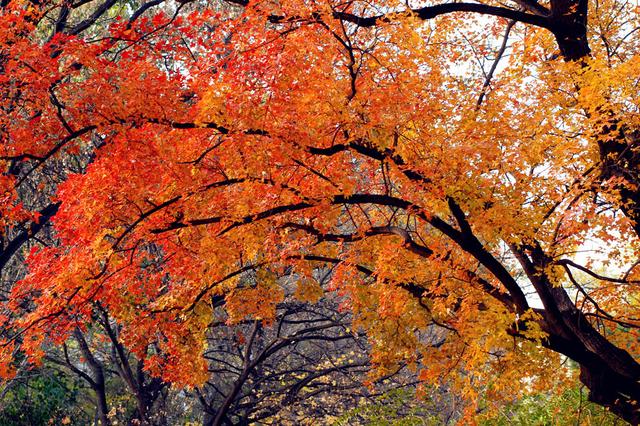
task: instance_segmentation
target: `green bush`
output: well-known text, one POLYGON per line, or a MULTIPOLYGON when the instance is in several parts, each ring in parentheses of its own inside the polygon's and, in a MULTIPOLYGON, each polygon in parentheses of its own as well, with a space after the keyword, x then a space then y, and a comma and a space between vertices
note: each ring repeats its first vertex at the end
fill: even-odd
POLYGON ((89 424, 90 420, 86 416, 77 406, 78 387, 58 372, 48 372, 38 371, 32 377, 11 383, 0 401, 0 425, 7 426, 28 426, 78 424, 89 424))

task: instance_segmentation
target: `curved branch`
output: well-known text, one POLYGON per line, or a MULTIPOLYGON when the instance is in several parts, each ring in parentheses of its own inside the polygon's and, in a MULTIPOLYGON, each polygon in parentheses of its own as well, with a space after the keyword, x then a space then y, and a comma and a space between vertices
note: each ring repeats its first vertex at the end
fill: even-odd
POLYGON ((350 13, 334 11, 332 17, 363 27, 372 27, 384 23, 392 22, 398 18, 412 14, 423 20, 428 20, 443 15, 458 12, 468 12, 505 18, 551 30, 551 23, 546 17, 527 13, 502 7, 491 6, 480 3, 462 3, 448 3, 429 6, 414 9, 410 9, 404 12, 395 12, 367 17, 358 16, 350 13))
POLYGON ((563 259, 553 262, 558 265, 564 266, 567 271, 569 271, 568 267, 570 266, 575 268, 583 272, 600 281, 604 281, 621 284, 640 284, 640 281, 636 280, 629 280, 625 278, 616 278, 604 276, 596 273, 586 267, 576 263, 568 259, 563 259))
POLYGON ((87 29, 91 26, 103 15, 113 6, 117 3, 117 0, 107 0, 97 8, 94 11, 89 17, 70 28, 65 32, 70 35, 76 35, 82 32, 87 29))
POLYGON ((396 235, 401 237, 404 241, 404 248, 422 257, 427 258, 433 256, 433 251, 429 248, 414 241, 407 230, 396 226, 388 226, 372 227, 364 231, 361 235, 353 234, 338 234, 322 233, 317 229, 309 225, 294 223, 286 223, 283 227, 301 230, 313 235, 320 241, 351 242, 361 240, 369 236, 382 235, 396 235))
MULTIPOLYGON (((520 313, 524 312, 529 308, 526 297, 515 280, 501 263, 487 250, 473 234, 461 210, 458 212, 455 207, 450 204, 461 227, 462 231, 456 229, 439 217, 428 214, 421 207, 401 198, 388 195, 360 193, 349 195, 338 194, 326 200, 330 205, 373 204, 398 208, 412 212, 451 239, 461 248, 476 259, 492 273, 505 287, 512 297, 516 308, 520 313)), ((220 232, 219 236, 235 228, 285 213, 289 213, 303 210, 323 205, 319 199, 316 203, 306 202, 277 206, 245 217, 232 223, 220 232)), ((228 218, 224 216, 217 216, 208 218, 193 219, 184 221, 176 221, 165 227, 151 230, 154 235, 183 228, 220 223, 228 218)))
POLYGON ((143 4, 134 12, 133 13, 129 19, 129 25, 130 25, 135 21, 149 9, 164 3, 165 0, 151 0, 143 4))
MULTIPOLYGON (((469 280, 479 284, 483 291, 501 303, 511 311, 513 311, 514 302, 512 297, 508 294, 501 292, 487 281, 470 271, 464 271, 468 274, 469 280)), ((292 258, 296 258, 304 260, 329 263, 338 265, 346 260, 322 255, 308 255, 304 255, 292 256, 292 258)), ((424 288, 414 283, 395 283, 399 286, 407 291, 415 297, 419 299, 428 295, 428 291, 424 288)), ((368 276, 374 275, 374 271, 357 263, 354 267, 360 272, 368 276)))
MULTIPOLYGON (((379 194, 357 194, 347 195, 339 194, 327 199, 328 204, 332 205, 349 204, 375 204, 406 209, 418 207, 403 199, 391 196, 379 194)), ((237 227, 255 222, 285 213, 293 212, 315 207, 322 205, 324 200, 318 200, 314 203, 306 202, 277 206, 254 214, 248 215, 232 223, 226 228, 220 232, 220 235, 224 234, 237 227)), ((207 225, 219 223, 227 219, 226 215, 206 218, 192 219, 184 221, 177 221, 173 222, 166 227, 151 230, 152 233, 157 234, 188 227, 207 225)), ((426 214, 420 216, 426 218, 426 214)))
POLYGON ((30 224, 27 229, 23 230, 10 241, 8 243, 0 253, 0 270, 5 267, 12 257, 29 239, 35 235, 54 217, 58 210, 60 203, 52 203, 40 210, 39 213, 40 217, 37 221, 30 224))
MULTIPOLYGON (((397 19, 412 14, 423 20, 428 20, 443 15, 458 12, 467 12, 506 18, 544 28, 550 29, 551 23, 545 16, 550 12, 533 0, 520 0, 516 3, 526 3, 526 9, 534 10, 536 14, 527 13, 503 7, 490 6, 485 4, 465 2, 455 3, 447 3, 411 9, 399 12, 393 12, 367 17, 340 11, 333 11, 332 17, 362 27, 373 27, 385 23, 392 22, 397 19)), ((290 17, 273 15, 269 17, 271 22, 278 23, 303 20, 303 17, 290 17)), ((245 7, 249 4, 249 0, 224 0, 229 3, 245 7)), ((315 21, 321 20, 321 16, 317 15, 306 18, 315 21)))

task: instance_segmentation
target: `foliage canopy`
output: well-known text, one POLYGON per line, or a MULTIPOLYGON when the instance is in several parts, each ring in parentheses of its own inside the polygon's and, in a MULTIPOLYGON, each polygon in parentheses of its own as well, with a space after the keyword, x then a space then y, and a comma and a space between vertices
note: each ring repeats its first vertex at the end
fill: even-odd
POLYGON ((13 287, 2 304, 1 375, 11 377, 23 356, 37 366, 47 347, 60 344, 95 321, 97 309, 106 309, 122 328, 120 339, 143 361, 147 371, 177 385, 199 385, 207 379, 206 332, 217 302, 223 299, 230 323, 256 318, 269 323, 284 295, 281 282, 298 282, 300 299, 315 300, 328 290, 339 293, 369 337, 379 374, 390 372, 401 362, 415 363, 425 384, 445 384, 467 396, 471 416, 480 391, 497 405, 525 391, 550 388, 573 378, 558 367, 565 357, 575 361, 592 400, 634 424, 639 422, 640 379, 638 302, 640 278, 640 117, 637 85, 640 68, 638 8, 620 0, 568 0, 465 3, 310 0, 195 2, 125 4, 107 0, 91 9, 82 9, 87 2, 4 0, 0 33, 1 219, 5 235, 0 261, 4 267, 47 223, 53 223, 58 244, 33 248, 27 258, 28 274, 13 287), (316 271, 331 267, 329 286, 319 286, 316 271), (89 165, 69 165, 83 155, 89 165), (112 15, 128 16, 94 25, 112 15))

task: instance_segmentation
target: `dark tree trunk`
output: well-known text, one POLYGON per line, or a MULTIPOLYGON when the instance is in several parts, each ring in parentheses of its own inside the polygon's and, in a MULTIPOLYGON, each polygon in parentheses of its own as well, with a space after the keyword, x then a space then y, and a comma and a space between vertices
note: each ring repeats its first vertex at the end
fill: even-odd
POLYGON ((111 424, 108 415, 108 408, 105 389, 104 384, 104 380, 97 382, 97 387, 93 389, 96 395, 98 412, 99 419, 102 426, 108 426, 111 424))
POLYGON ((620 210, 631 220, 636 233, 640 238, 640 135, 638 130, 631 129, 622 122, 613 111, 609 111, 609 116, 602 125, 603 130, 598 145, 601 162, 600 179, 604 182, 617 177, 621 183, 615 185, 614 189, 618 191, 620 198, 618 202, 620 210))
POLYGON ((637 404, 640 399, 640 364, 626 351, 616 346, 594 328, 586 317, 575 305, 563 288, 554 284, 545 271, 553 263, 553 259, 547 256, 539 245, 525 249, 513 248, 514 252, 544 305, 544 314, 540 326, 549 335, 544 343, 549 349, 565 355, 577 362, 580 366, 580 379, 589 390, 589 400, 608 408, 615 414, 634 425, 640 423, 640 412, 637 404))
POLYGON ((624 377, 609 369, 603 366, 595 366, 591 368, 585 366, 581 366, 580 380, 589 390, 588 399, 595 403, 608 408, 612 412, 633 425, 640 425, 640 409, 639 405, 640 397, 640 385, 637 380, 624 377))
MULTIPOLYGON (((572 318, 562 317, 562 323, 570 329, 569 337, 564 333, 556 337, 550 335, 550 347, 570 357, 580 364, 580 380, 589 390, 589 400, 607 408, 612 412, 633 425, 640 425, 640 374, 637 362, 625 351, 614 347, 601 349, 598 345, 591 345, 590 337, 585 338, 584 333, 605 339, 591 327, 581 313, 576 309, 572 318), (611 349, 620 356, 610 357, 608 353, 611 349)), ((613 200, 619 209, 631 220, 634 231, 640 238, 640 136, 638 130, 629 128, 609 105, 607 99, 603 99, 603 107, 599 113, 605 118, 595 121, 600 133, 596 136, 600 157, 600 182, 604 184, 612 178, 620 179, 613 189, 619 194, 619 200, 613 200)), ((563 58, 569 61, 579 61, 590 54, 587 36, 587 22, 588 2, 584 0, 551 0, 553 31, 563 58)), ((558 306, 556 299, 552 305, 558 306)))
POLYGON ((111 424, 108 416, 108 405, 106 395, 104 370, 102 365, 93 355, 82 333, 78 328, 74 332, 74 336, 79 345, 80 350, 87 362, 92 372, 93 377, 88 381, 96 396, 99 420, 102 426, 108 426, 111 424))

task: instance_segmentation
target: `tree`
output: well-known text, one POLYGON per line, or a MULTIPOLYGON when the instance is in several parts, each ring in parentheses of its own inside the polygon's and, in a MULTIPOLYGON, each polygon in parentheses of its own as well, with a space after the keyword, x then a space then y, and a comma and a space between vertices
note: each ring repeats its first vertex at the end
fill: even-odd
POLYGON ((48 350, 45 359, 51 364, 83 381, 93 394, 96 417, 103 424, 111 424, 111 419, 118 410, 110 407, 109 386, 117 388, 115 393, 121 401, 130 395, 132 408, 130 413, 125 413, 127 423, 135 423, 143 425, 156 425, 160 426, 168 424, 167 418, 166 399, 168 384, 163 382, 159 377, 150 377, 145 373, 143 361, 135 362, 119 340, 117 325, 113 325, 106 310, 98 308, 96 326, 91 332, 83 333, 78 329, 74 330, 69 344, 64 342, 60 351, 48 350), (121 383, 114 385, 110 377, 117 377, 121 383))
POLYGON ((18 353, 37 365, 46 345, 59 345, 94 321, 96 303, 108 310, 121 329, 121 342, 143 361, 147 371, 177 385, 197 385, 206 381, 205 341, 215 299, 223 298, 231 321, 273 319, 283 295, 277 278, 291 274, 305 287, 314 288, 314 268, 332 266, 330 289, 346 297, 357 325, 367 331, 373 350, 372 363, 383 373, 401 362, 418 362, 425 384, 445 382, 468 398, 468 415, 473 415, 482 389, 496 406, 520 393, 572 381, 558 366, 565 357, 577 362, 590 399, 634 424, 640 423, 638 308, 640 213, 637 76, 638 64, 637 8, 616 0, 570 0, 419 4, 392 2, 227 1, 224 11, 215 5, 184 2, 153 12, 159 1, 127 5, 110 0, 84 8, 86 2, 3 1, 4 27, 0 34, 2 104, 3 222, 7 242, 0 258, 10 258, 47 223, 53 221, 58 244, 30 250, 27 276, 13 286, 3 307, 2 375, 12 376, 18 353), (41 207, 28 207, 24 188, 46 165, 85 152, 92 162, 81 174, 64 174, 54 196, 35 188, 41 207), (441 340, 421 339, 422 330, 441 329, 441 340), (128 18, 97 24, 125 7, 128 18))
MULTIPOLYGON (((352 329, 348 313, 337 311, 338 301, 327 297, 314 304, 295 301, 290 296, 278 308, 273 324, 269 326, 256 319, 231 326, 220 320, 212 323, 208 338, 208 347, 205 353, 211 378, 196 392, 203 407, 205 425, 221 424, 242 425, 261 423, 293 424, 319 424, 326 423, 365 402, 373 400, 381 393, 415 388, 416 377, 402 366, 380 378, 372 371, 368 357, 370 351, 364 336, 352 329)), ((441 408, 444 413, 450 407, 441 408)), ((224 313, 218 313, 224 319, 224 313)))

